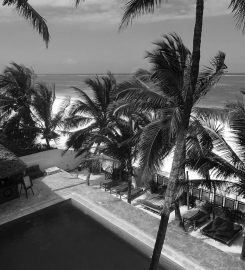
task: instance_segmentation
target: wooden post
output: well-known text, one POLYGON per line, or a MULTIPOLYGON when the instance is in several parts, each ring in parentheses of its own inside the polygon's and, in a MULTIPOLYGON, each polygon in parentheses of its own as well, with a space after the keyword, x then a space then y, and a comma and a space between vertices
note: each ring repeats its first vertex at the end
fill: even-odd
POLYGON ((189 178, 188 171, 186 171, 186 180, 188 181, 187 184, 187 209, 189 210, 190 209, 189 198, 190 194, 189 189, 189 178))

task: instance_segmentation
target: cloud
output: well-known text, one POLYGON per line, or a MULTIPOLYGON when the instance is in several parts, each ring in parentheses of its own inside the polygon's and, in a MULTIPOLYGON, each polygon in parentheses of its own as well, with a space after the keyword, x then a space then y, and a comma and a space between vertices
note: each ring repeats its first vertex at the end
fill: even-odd
MULTIPOLYGON (((77 9, 74 6, 75 0, 29 0, 29 2, 49 23, 70 24, 77 24, 85 22, 103 25, 119 24, 123 13, 123 6, 128 0, 90 0, 82 1, 77 9)), ((155 10, 154 15, 143 15, 133 23, 144 23, 168 20, 190 18, 195 16, 195 0, 168 0, 168 2, 162 4, 161 8, 155 10)), ((205 16, 217 16, 229 13, 228 7, 231 0, 205 0, 205 16)), ((10 8, 4 7, 0 7, 0 20, 7 20, 8 17, 10 21, 18 20, 18 17, 14 15, 10 8)))

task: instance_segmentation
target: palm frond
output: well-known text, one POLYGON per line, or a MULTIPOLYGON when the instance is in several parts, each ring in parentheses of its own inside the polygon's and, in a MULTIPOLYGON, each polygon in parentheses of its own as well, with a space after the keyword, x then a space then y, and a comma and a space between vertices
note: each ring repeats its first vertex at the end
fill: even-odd
POLYGON ((127 102, 129 102, 133 100, 132 106, 134 105, 135 109, 138 108, 138 110, 152 110, 152 111, 163 108, 167 101, 168 100, 158 93, 156 89, 154 89, 154 85, 148 85, 146 84, 142 81, 136 78, 130 81, 126 81, 119 84, 118 87, 118 99, 122 99, 127 102))
POLYGON ((30 21, 34 29, 36 29, 43 39, 46 44, 46 48, 47 47, 50 40, 50 36, 46 21, 28 2, 27 0, 23 1, 24 0, 4 0, 3 2, 3 6, 6 5, 10 6, 10 5, 14 6, 21 16, 23 16, 25 19, 30 21))
POLYGON ((238 152, 244 161, 245 161, 245 132, 245 110, 243 101, 237 100, 237 102, 231 102, 226 105, 226 107, 229 111, 229 123, 233 137, 234 142, 235 142, 237 147, 236 147, 238 152))
POLYGON ((121 29, 128 26, 128 25, 133 22, 131 21, 135 18, 143 14, 149 13, 153 13, 155 8, 156 7, 160 7, 161 3, 165 1, 163 0, 131 0, 127 2, 125 6, 124 12, 120 26, 120 30, 121 29))
POLYGON ((194 102, 196 103, 202 96, 206 95, 208 91, 210 91, 213 86, 219 81, 224 72, 227 67, 224 62, 225 60, 225 53, 221 52, 218 52, 218 53, 215 57, 211 59, 210 63, 210 67, 206 67, 200 72, 197 83, 196 88, 194 92, 194 102))
POLYGON ((138 148, 139 148, 139 159, 140 167, 147 171, 153 172, 158 170, 162 164, 162 160, 168 155, 173 146, 173 139, 172 141, 169 134, 170 130, 169 124, 165 123, 163 124, 160 120, 153 122, 146 126, 143 130, 138 148))
POLYGON ((234 15, 235 21, 236 19, 236 24, 238 28, 242 28, 243 33, 245 30, 245 2, 242 0, 231 0, 230 3, 229 8, 231 8, 232 12, 234 15))

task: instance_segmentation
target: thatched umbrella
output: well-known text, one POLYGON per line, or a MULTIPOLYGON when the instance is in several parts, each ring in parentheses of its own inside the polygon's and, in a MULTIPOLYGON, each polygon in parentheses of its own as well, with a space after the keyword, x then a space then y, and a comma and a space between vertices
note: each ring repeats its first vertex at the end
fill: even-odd
POLYGON ((26 164, 15 155, 2 145, 0 143, 0 179, 6 178, 12 176, 12 175, 16 175, 23 172, 25 170, 26 166, 26 164))

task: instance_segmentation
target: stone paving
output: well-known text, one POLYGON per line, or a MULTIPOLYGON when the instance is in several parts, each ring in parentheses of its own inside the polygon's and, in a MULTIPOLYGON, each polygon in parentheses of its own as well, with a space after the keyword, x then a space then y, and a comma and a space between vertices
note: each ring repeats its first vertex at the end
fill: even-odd
MULTIPOLYGON (((159 219, 138 208, 128 204, 112 195, 99 188, 98 184, 104 176, 92 176, 91 180, 92 185, 88 187, 85 183, 86 175, 69 174, 65 172, 55 174, 43 177, 34 181, 34 197, 30 192, 27 200, 23 193, 20 198, 0 205, 0 224, 45 207, 71 197, 75 194, 104 211, 108 212, 119 220, 126 222, 136 228, 139 232, 143 232, 153 239, 155 239, 157 232, 159 223, 159 219)), ((195 266, 191 269, 224 270, 228 269, 235 270, 245 269, 245 263, 235 257, 225 253, 185 232, 181 229, 173 222, 168 225, 168 229, 163 252, 169 248, 176 251, 179 257, 176 260, 183 258, 190 260, 195 266)), ((192 268, 186 268, 188 270, 192 268)))

